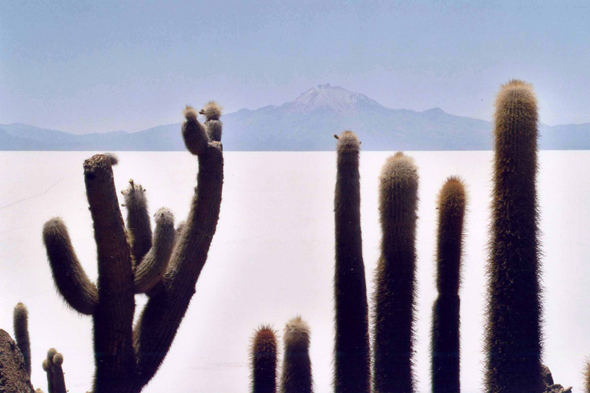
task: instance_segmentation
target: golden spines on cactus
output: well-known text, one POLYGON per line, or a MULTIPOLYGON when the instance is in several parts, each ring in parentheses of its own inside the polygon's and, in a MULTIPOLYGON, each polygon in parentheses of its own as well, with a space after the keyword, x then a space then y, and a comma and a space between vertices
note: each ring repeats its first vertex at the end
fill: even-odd
POLYGON ((375 393, 403 392, 412 393, 414 389, 414 378, 412 366, 415 295, 416 249, 415 245, 418 195, 418 172, 412 158, 400 152, 387 159, 380 176, 379 207, 382 233, 381 254, 378 264, 375 285, 375 299, 373 313, 374 365, 373 381, 375 393))
POLYGON ((536 393, 544 390, 541 366, 542 340, 541 313, 542 315, 538 229, 538 207, 536 190, 538 123, 537 101, 531 85, 522 81, 512 80, 501 88, 497 98, 494 126, 494 157, 491 240, 489 244, 488 283, 488 297, 486 336, 487 365, 485 379, 487 393, 494 393, 515 391, 536 393))
POLYGON ((276 393, 277 385, 277 358, 278 346, 275 332, 270 326, 264 325, 256 330, 252 339, 250 359, 251 363, 251 389, 252 393, 276 393))
POLYGON ((431 341, 431 349, 432 353, 431 364, 432 392, 437 393, 453 393, 460 392, 460 304, 459 291, 461 272, 461 258, 462 252, 464 219, 467 200, 464 182, 457 177, 449 177, 438 194, 438 225, 436 258, 437 264, 437 286, 438 296, 434 303, 433 310, 431 341))
POLYGON ((313 388, 312 371, 309 353, 310 337, 310 329, 308 324, 299 316, 290 320, 286 325, 284 333, 284 354, 280 393, 313 393, 313 388))

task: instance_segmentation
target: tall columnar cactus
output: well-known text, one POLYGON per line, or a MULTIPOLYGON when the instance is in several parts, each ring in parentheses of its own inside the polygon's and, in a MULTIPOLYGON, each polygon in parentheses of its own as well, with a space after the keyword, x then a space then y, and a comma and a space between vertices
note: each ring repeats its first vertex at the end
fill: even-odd
POLYGON ((283 367, 281 381, 280 393, 313 393, 313 388, 311 363, 309 354, 310 334, 310 329, 306 322, 299 317, 291 319, 286 325, 284 336, 284 350, 283 367))
POLYGON ((31 350, 28 326, 28 311, 26 307, 23 303, 18 303, 14 310, 13 319, 15 338, 19 349, 23 356, 26 370, 29 376, 31 376, 31 350))
POLYGON ((459 178, 449 177, 438 195, 438 211, 437 262, 437 287, 438 295, 433 308, 432 335, 432 361, 431 368, 433 393, 460 393, 460 300, 459 295, 464 216, 466 204, 466 194, 464 184, 459 178))
POLYGON ((64 359, 62 354, 57 352, 53 347, 47 352, 47 356, 43 363, 43 368, 47 375, 48 385, 48 389, 49 393, 66 393, 67 391, 65 383, 64 374, 62 366, 64 359))
POLYGON ((128 221, 126 229, 121 215, 113 178, 112 166, 116 162, 111 155, 98 154, 84 162, 84 174, 87 196, 93 221, 98 255, 98 286, 89 280, 76 256, 65 225, 61 219, 55 218, 45 224, 43 235, 55 283, 66 302, 77 311, 93 317, 95 362, 94 393, 139 392, 154 375, 166 356, 194 293, 197 280, 206 261, 209 248, 216 229, 220 208, 223 179, 223 159, 221 142, 209 137, 205 128, 197 119, 198 113, 187 106, 182 132, 186 146, 199 160, 198 182, 188 219, 178 239, 174 239, 173 216, 168 210, 160 210, 156 215, 156 228, 150 249, 148 238, 152 238, 143 188, 132 182, 125 194, 125 204, 128 209, 128 221), (135 327, 133 321, 135 305, 134 294, 144 292, 149 299, 135 327))
POLYGON ((252 372, 251 376, 252 382, 252 393, 275 393, 277 386, 276 380, 277 360, 277 344, 276 335, 273 329, 268 326, 262 326, 256 330, 252 340, 251 355, 251 362, 252 372))
POLYGON ((360 213, 360 188, 359 159, 360 143, 356 135, 350 131, 346 131, 338 138, 337 151, 337 176, 335 194, 335 210, 336 260, 334 282, 335 314, 335 336, 334 363, 335 367, 334 388, 336 393, 368 393, 370 389, 370 351, 368 329, 368 311, 364 265, 362 253, 362 243, 360 213))
POLYGON ((399 151, 385 163, 380 178, 379 205, 382 233, 381 254, 377 268, 374 313, 374 392, 379 393, 401 392, 410 393, 414 391, 414 382, 412 366, 414 310, 415 304, 416 249, 415 245, 417 212, 418 171, 412 159, 399 151))
POLYGON ((491 393, 508 392, 540 392, 544 390, 541 365, 542 342, 540 287, 539 278, 540 272, 538 230, 538 210, 536 188, 537 160, 537 101, 531 85, 517 80, 513 80, 502 87, 496 101, 495 128, 494 185, 492 199, 492 224, 488 270, 489 282, 488 316, 486 338, 487 365, 486 376, 486 391, 491 393))

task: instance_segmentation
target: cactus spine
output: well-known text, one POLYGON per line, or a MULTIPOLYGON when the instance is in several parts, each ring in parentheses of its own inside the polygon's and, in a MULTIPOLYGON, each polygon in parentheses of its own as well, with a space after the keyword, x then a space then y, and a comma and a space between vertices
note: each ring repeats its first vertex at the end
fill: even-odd
POLYGON ((299 317, 291 319, 286 325, 284 336, 284 357, 280 393, 313 393, 311 363, 309 354, 310 334, 309 325, 299 317))
POLYGON ((223 159, 221 143, 209 138, 194 109, 187 107, 182 132, 187 148, 199 158, 198 182, 188 218, 179 239, 175 240, 172 214, 162 210, 156 218, 157 226, 151 248, 145 253, 146 247, 136 247, 134 252, 134 244, 147 244, 149 226, 146 221, 147 205, 142 187, 131 183, 125 197, 130 220, 137 224, 128 223, 126 231, 115 191, 112 167, 116 162, 113 156, 104 154, 96 155, 84 162, 84 174, 87 196, 93 221, 98 254, 98 286, 89 280, 76 256, 64 223, 58 217, 45 224, 43 235, 56 286, 68 304, 81 313, 93 316, 94 330, 95 375, 93 393, 138 393, 150 381, 165 358, 194 293, 196 284, 207 257, 219 216, 223 178, 223 159), (133 323, 136 291, 147 292, 149 299, 135 327, 133 323), (132 244, 128 243, 128 233, 132 244))
POLYGON ((276 335, 273 329, 268 326, 262 326, 256 330, 252 342, 251 352, 252 382, 252 393, 275 393, 277 386, 276 379, 277 357, 277 344, 276 335))
POLYGON ((409 393, 414 392, 414 381, 412 367, 416 256, 415 241, 418 180, 417 169, 412 159, 399 151, 385 163, 380 178, 379 206, 383 240, 381 246, 381 256, 377 266, 374 318, 374 392, 379 393, 400 392, 409 393))
POLYGON ((16 343, 23 356, 26 371, 29 376, 31 376, 31 353, 30 340, 28 326, 28 311, 26 307, 23 303, 18 303, 14 310, 13 320, 16 343))
POLYGON ((544 392, 541 364, 542 345, 540 288, 539 279, 540 269, 537 230, 538 219, 536 186, 537 160, 537 124, 538 118, 536 98, 531 85, 517 80, 513 80, 502 87, 496 101, 495 124, 494 188, 492 198, 492 225, 488 271, 489 285, 488 316, 486 338, 487 366, 486 375, 486 391, 490 393, 509 392, 544 392))
POLYGON ((337 151, 337 176, 335 194, 335 212, 336 258, 334 282, 335 314, 335 364, 334 387, 336 393, 368 393, 370 389, 370 353, 368 329, 368 311, 364 265, 362 253, 362 243, 360 213, 360 186, 359 159, 360 143, 356 135, 350 131, 346 131, 338 138, 337 151))
POLYGON ((438 196, 438 225, 437 248, 437 285, 438 295, 433 308, 432 335, 432 361, 431 368, 433 393, 460 393, 460 300, 459 296, 462 246, 463 240, 463 229, 466 201, 466 194, 464 184, 459 178, 451 177, 445 183, 438 196))

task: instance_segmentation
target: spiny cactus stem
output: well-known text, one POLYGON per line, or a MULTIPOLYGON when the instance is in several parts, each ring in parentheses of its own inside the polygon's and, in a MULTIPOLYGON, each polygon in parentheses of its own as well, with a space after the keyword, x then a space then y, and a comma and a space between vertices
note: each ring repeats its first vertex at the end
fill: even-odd
POLYGON ((362 251, 362 241, 360 215, 360 185, 359 162, 360 143, 356 135, 350 131, 346 131, 338 138, 337 151, 337 177, 335 193, 335 224, 336 246, 334 286, 335 296, 335 332, 334 387, 336 393, 368 393, 370 389, 370 356, 368 326, 368 309, 364 265, 362 251))
POLYGON ((127 218, 126 223, 129 236, 129 241, 131 245, 131 253, 133 262, 135 266, 139 265, 144 257, 152 247, 152 238, 151 221, 148 212, 148 208, 147 199, 145 195, 145 189, 139 184, 135 184, 134 180, 130 178, 128 188, 121 191, 124 196, 125 202, 125 206, 127 209, 127 218))
POLYGON ((116 194, 111 163, 106 155, 96 155, 84 162, 84 172, 87 195, 93 222, 98 255, 98 279, 99 301, 93 316, 94 326, 94 346, 96 371, 94 393, 123 392, 122 387, 128 384, 135 371, 135 360, 132 341, 132 326, 135 306, 134 297, 133 275, 130 251, 116 194))
POLYGON ((26 370, 29 376, 31 375, 31 352, 28 325, 28 313, 27 309, 23 303, 18 303, 14 310, 14 314, 13 319, 16 342, 23 356, 26 370))
POLYGON ((78 259, 74 250, 66 225, 60 217, 55 217, 47 222, 44 226, 43 231, 43 237, 55 284, 63 298, 72 308, 81 313, 87 315, 92 315, 98 302, 98 290, 96 286, 88 277, 78 259))
POLYGON ((542 341, 540 287, 539 277, 540 269, 537 226, 538 222, 536 184, 537 162, 537 130, 538 114, 536 98, 531 86, 521 81, 511 81, 502 87, 496 102, 495 125, 494 186, 492 198, 492 226, 490 248, 490 260, 488 265, 489 287, 488 321, 486 335, 487 368, 486 373, 486 388, 488 392, 516 391, 536 393, 544 391, 541 365, 542 341))
POLYGON ((164 289, 150 297, 134 333, 134 343, 137 354, 140 386, 145 385, 155 373, 162 362, 173 340, 179 325, 185 314, 201 271, 207 259, 207 254, 216 229, 219 216, 223 181, 223 157, 221 143, 211 142, 204 153, 199 156, 198 183, 187 222, 175 246, 168 270, 163 280, 164 289))
POLYGON ((255 333, 252 342, 251 357, 252 377, 252 393, 276 393, 277 344, 276 335, 273 329, 268 326, 261 326, 255 333))
POLYGON ((176 232, 174 226, 174 216, 168 209, 162 208, 155 213, 156 221, 156 228, 154 234, 154 239, 153 246, 141 262, 136 268, 134 277, 135 293, 149 293, 160 281, 166 271, 175 241, 176 232))

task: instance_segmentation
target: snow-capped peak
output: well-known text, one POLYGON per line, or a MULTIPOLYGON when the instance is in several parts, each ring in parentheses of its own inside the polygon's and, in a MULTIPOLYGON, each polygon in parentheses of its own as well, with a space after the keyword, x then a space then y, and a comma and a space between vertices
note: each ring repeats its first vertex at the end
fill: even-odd
POLYGON ((321 84, 316 87, 310 89, 302 94, 293 101, 285 104, 289 110, 300 112, 312 111, 319 108, 330 109, 339 113, 347 112, 363 107, 372 106, 383 107, 379 103, 360 93, 352 92, 340 87, 327 84, 321 84))

